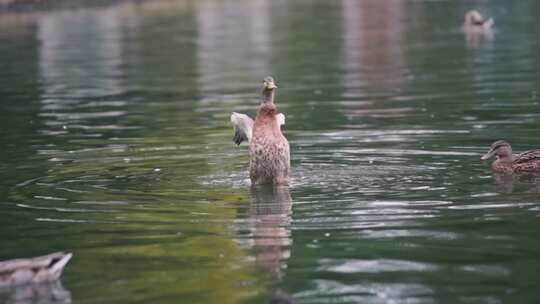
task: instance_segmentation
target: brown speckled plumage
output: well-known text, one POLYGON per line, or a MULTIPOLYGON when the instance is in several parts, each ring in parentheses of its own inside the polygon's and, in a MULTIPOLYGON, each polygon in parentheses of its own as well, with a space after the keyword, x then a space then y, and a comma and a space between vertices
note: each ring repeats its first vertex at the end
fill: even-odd
POLYGON ((263 86, 261 94, 261 102, 254 122, 247 115, 233 112, 231 116, 231 122, 234 126, 235 134, 233 141, 238 145, 244 141, 249 141, 249 146, 250 163, 249 170, 252 184, 288 184, 290 171, 290 153, 289 144, 286 138, 282 134, 280 126, 285 124, 285 116, 277 111, 274 101, 274 94, 277 87, 272 77, 266 77, 263 82, 263 86))
POLYGON ((514 172, 529 172, 536 171, 540 172, 540 150, 530 150, 520 154, 515 157, 513 162, 514 172))
POLYGON ((499 140, 492 144, 490 149, 482 158, 482 160, 486 160, 496 156, 496 160, 492 163, 491 167, 494 172, 501 173, 509 173, 532 172, 540 172, 540 150, 530 150, 516 155, 512 154, 512 148, 507 142, 499 140))
POLYGON ((250 178, 253 184, 288 184, 289 180, 290 166, 290 154, 289 143, 282 133, 278 121, 276 120, 277 110, 274 100, 274 92, 277 87, 272 77, 265 78, 261 96, 261 104, 259 108, 255 119, 249 151, 250 157, 250 178))
POLYGON ((259 109, 255 120, 249 152, 250 156, 250 177, 253 184, 288 184, 289 179, 290 163, 289 144, 287 140, 283 135, 275 118, 277 112, 275 104, 271 103, 262 103, 259 109))

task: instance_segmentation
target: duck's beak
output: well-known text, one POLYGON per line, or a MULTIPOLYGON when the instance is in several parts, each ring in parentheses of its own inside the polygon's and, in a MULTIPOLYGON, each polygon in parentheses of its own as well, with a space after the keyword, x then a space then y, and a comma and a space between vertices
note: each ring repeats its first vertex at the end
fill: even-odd
POLYGON ((495 153, 495 150, 491 149, 491 150, 486 153, 486 154, 481 157, 481 160, 487 160, 493 157, 495 153))
POLYGON ((269 90, 275 89, 278 87, 273 83, 275 82, 269 82, 266 84, 266 88, 269 90))

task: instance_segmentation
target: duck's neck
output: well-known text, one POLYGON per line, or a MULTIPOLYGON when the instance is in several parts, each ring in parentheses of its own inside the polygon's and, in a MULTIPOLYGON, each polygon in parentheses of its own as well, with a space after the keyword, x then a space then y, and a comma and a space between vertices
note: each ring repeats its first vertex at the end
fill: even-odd
POLYGON ((268 104, 273 104, 274 102, 274 90, 263 89, 262 91, 262 95, 261 102, 263 104, 270 103, 268 104))
POLYGON ((267 130, 273 130, 275 129, 280 130, 276 117, 277 110, 275 105, 272 103, 263 103, 259 108, 255 121, 255 125, 260 126, 267 130))

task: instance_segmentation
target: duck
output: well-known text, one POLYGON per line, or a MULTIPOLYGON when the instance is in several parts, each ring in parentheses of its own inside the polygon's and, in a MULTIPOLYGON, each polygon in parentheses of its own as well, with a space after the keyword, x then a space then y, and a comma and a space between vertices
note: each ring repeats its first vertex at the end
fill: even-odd
POLYGON ((465 13, 464 20, 463 29, 466 31, 482 31, 489 30, 493 27, 494 23, 493 18, 486 19, 476 10, 470 10, 465 13))
POLYGON ((264 184, 285 185, 289 184, 290 167, 290 147, 288 141, 283 134, 280 127, 285 124, 285 116, 278 112, 274 99, 277 86, 272 76, 264 78, 261 93, 260 104, 254 121, 248 116, 244 114, 233 112, 231 116, 231 122, 234 128, 234 134, 233 141, 237 146, 246 140, 249 144, 249 173, 252 185, 264 184))
POLYGON ((531 150, 515 155, 513 154, 512 149, 509 143, 503 140, 498 140, 492 144, 489 151, 481 157, 481 160, 487 160, 495 157, 496 159, 491 165, 492 171, 498 173, 509 173, 532 172, 540 172, 540 149, 531 150))
POLYGON ((0 261, 0 287, 8 287, 29 284, 34 284, 54 281, 60 278, 66 265, 72 257, 72 253, 66 252, 57 252, 46 255, 30 258, 24 258, 0 261))

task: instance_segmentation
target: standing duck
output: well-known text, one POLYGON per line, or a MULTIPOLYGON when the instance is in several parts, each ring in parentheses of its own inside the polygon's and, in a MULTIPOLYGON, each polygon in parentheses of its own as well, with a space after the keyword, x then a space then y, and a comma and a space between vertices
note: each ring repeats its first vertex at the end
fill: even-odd
POLYGON ((57 252, 48 255, 24 259, 16 259, 4 261, 0 261, 0 287, 20 285, 35 283, 51 282, 58 279, 61 275, 65 266, 72 257, 72 253, 57 252))
POLYGON ((513 155, 511 145, 502 139, 493 143, 489 151, 485 155, 480 158, 483 160, 487 160, 495 156, 496 160, 491 165, 492 170, 497 173, 509 173, 532 172, 540 172, 540 150, 531 150, 517 155, 513 155))
POLYGON ((471 10, 465 13, 463 28, 466 31, 481 31, 488 30, 492 28, 494 24, 494 22, 492 18, 486 19, 476 10, 471 10))
POLYGON ((289 143, 282 133, 280 127, 285 121, 284 115, 277 112, 277 108, 274 102, 275 89, 277 88, 272 77, 265 77, 261 93, 261 102, 254 122, 246 114, 233 113, 231 116, 231 121, 234 127, 235 134, 233 140, 237 145, 244 141, 248 141, 249 145, 250 165, 249 164, 250 177, 252 184, 288 184, 290 171, 290 152, 289 143))

